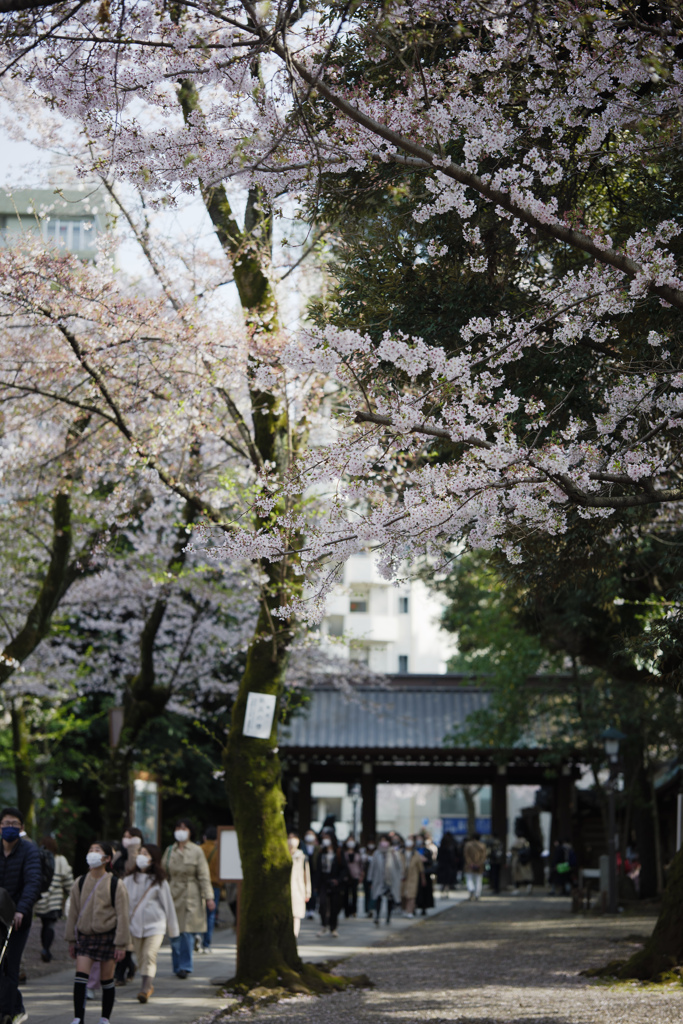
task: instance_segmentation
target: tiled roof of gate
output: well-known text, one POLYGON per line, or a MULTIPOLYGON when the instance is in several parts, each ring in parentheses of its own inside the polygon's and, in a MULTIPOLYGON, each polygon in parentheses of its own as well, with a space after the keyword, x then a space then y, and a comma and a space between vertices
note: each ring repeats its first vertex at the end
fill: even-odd
POLYGON ((282 748, 305 748, 436 749, 445 747, 444 738, 457 726, 462 725, 471 713, 487 706, 489 694, 477 688, 406 688, 360 689, 350 696, 336 688, 312 690, 310 702, 282 730, 279 742, 282 748))

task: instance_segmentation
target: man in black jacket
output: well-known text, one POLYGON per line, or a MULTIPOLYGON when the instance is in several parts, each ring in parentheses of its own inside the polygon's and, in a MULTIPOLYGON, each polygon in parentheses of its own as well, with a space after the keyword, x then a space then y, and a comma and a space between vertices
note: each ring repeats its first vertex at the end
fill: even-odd
POLYGON ((7 1024, 8 1019, 14 1024, 20 1024, 27 1019, 22 997, 18 987, 21 958, 30 932, 32 909, 40 894, 41 882, 41 863, 39 851, 36 845, 28 840, 22 840, 23 818, 18 808, 6 807, 0 813, 0 886, 7 891, 15 904, 14 926, 0 971, 0 1023, 7 1024))

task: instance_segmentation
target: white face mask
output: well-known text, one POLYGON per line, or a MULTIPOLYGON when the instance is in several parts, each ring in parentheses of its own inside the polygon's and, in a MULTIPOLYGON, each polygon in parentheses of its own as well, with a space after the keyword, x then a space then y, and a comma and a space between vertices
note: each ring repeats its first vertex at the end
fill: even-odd
POLYGON ((186 842, 190 837, 190 832, 186 829, 176 829, 174 833, 174 837, 178 843, 186 842))
POLYGON ((89 868, 92 869, 102 866, 104 858, 102 853, 91 851, 86 856, 86 860, 89 868))
POLYGON ((331 845, 331 839, 330 839, 326 837, 322 839, 322 843, 325 847, 329 848, 331 845))
POLYGON ((315 840, 315 835, 311 834, 310 835, 306 835, 305 838, 306 843, 310 845, 314 844, 315 840))
POLYGON ((146 871, 150 864, 152 860, 147 856, 142 854, 138 854, 136 858, 136 862, 137 868, 141 871, 146 871))
POLYGON ((352 841, 347 841, 346 843, 346 847, 349 849, 353 849, 355 847, 355 843, 352 841))
POLYGON ((293 837, 288 839, 288 843, 290 851, 296 851, 299 847, 299 839, 293 837))
POLYGON ((123 847, 127 849, 132 846, 137 845, 141 843, 141 839, 138 837, 128 837, 122 839, 122 843, 123 847))
POLYGON ((412 840, 406 840, 405 845, 407 849, 411 849, 414 845, 414 841, 412 840))

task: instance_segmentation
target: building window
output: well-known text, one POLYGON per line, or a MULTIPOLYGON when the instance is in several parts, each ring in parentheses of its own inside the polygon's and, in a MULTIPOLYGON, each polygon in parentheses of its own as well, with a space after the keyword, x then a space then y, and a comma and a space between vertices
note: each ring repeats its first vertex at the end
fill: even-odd
POLYGON ((406 595, 405 597, 399 597, 399 613, 403 614, 407 614, 409 610, 409 599, 406 595))
POLYGON ((350 612, 367 613, 367 599, 352 599, 350 602, 350 612))
POLYGON ((45 222, 44 236, 48 242, 56 244, 60 247, 75 251, 94 248, 96 233, 93 219, 79 220, 62 220, 52 217, 45 222))
POLYGON ((327 618, 328 628, 328 636, 335 637, 339 637, 343 636, 344 628, 344 619, 342 615, 332 615, 327 618))
POLYGON ((398 670, 399 674, 408 674, 408 655, 398 655, 398 670))

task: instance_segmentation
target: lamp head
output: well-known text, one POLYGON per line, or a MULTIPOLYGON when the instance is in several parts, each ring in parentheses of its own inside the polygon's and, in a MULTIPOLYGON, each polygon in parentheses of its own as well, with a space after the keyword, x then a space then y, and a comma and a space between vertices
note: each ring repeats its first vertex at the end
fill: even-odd
POLYGON ((611 726, 602 731, 601 736, 604 742, 605 751, 611 763, 616 763, 618 759, 620 742, 626 738, 626 735, 614 727, 611 726))

